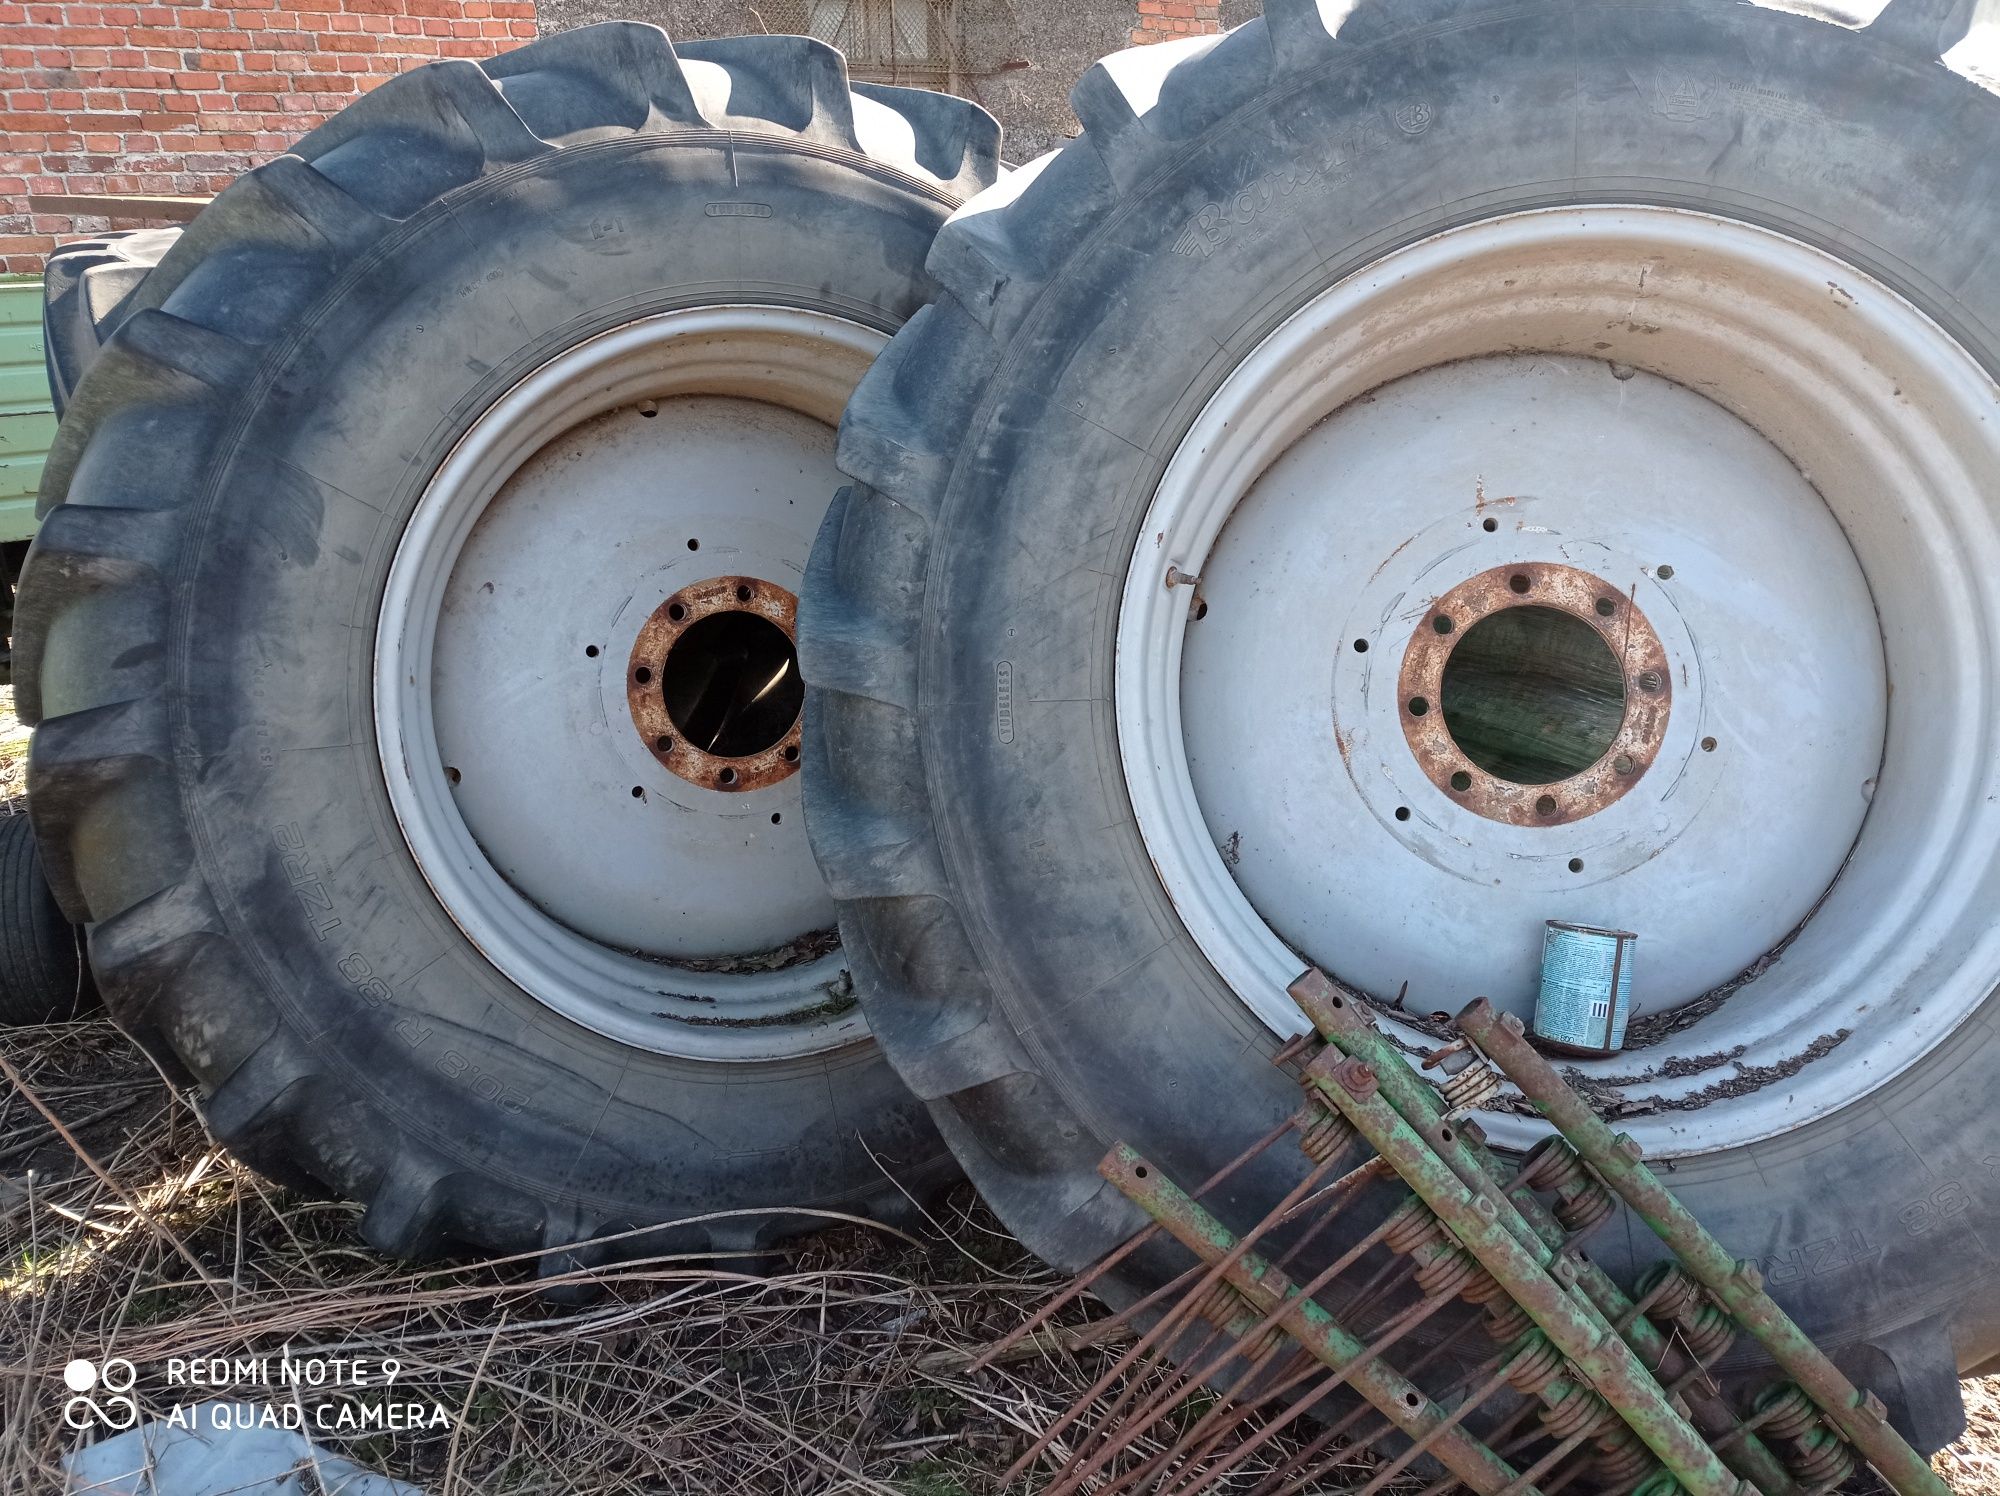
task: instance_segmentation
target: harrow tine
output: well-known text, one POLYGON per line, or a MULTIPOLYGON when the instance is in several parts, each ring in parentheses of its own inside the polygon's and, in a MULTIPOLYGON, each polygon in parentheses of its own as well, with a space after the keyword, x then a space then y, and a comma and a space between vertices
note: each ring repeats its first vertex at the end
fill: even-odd
MULTIPOLYGON (((1186 1317, 1248 1252, 1263 1235, 1289 1217, 1289 1213, 1313 1190, 1332 1167, 1333 1159, 1318 1164, 1259 1222, 1214 1263, 1167 1317, 1186 1317)), ((1253 1335, 1268 1332, 1269 1323, 1235 1340, 1228 1350, 1204 1363, 1198 1360, 1224 1331, 1214 1330, 1186 1360, 1201 1369, 1188 1372, 1181 1380, 1189 1384, 1199 1384, 1234 1357, 1239 1346, 1253 1335)), ((1170 1411, 1174 1401, 1164 1394, 1153 1401, 1135 1424, 1121 1431, 1122 1448, 1142 1435, 1170 1411)), ((1095 1472, 1114 1451, 1101 1453, 1051 1488, 1046 1496, 1063 1496, 1095 1472)), ((1115 1404, 1107 1422, 1122 1410, 1115 1404)))
MULTIPOLYGON (((1484 1381, 1431 1432, 1419 1438, 1374 1476, 1354 1496, 1374 1496, 1409 1465, 1424 1454, 1446 1428, 1455 1426, 1484 1404, 1506 1381, 1508 1368, 1505 1357, 1497 1359, 1500 1367, 1484 1381)), ((1532 1469, 1516 1479, 1532 1482, 1532 1469)))
MULTIPOLYGON (((1049 1322, 1062 1309, 1088 1291, 1106 1273, 1158 1234, 1159 1228, 1150 1223, 1062 1289, 1025 1322, 980 1353, 967 1367, 968 1375, 989 1367, 995 1360, 1049 1322)), ((1215 1173, 1192 1194, 1199 1199, 1233 1175, 1240 1168, 1273 1145, 1296 1126, 1295 1118, 1288 1117, 1215 1173)))

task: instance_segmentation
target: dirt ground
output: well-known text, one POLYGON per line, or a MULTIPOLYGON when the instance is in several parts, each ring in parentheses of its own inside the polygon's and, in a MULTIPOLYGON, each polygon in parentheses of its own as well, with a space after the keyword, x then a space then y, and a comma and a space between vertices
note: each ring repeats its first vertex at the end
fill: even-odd
MULTIPOLYGON (((986 1496, 1015 1457, 1110 1364, 1094 1307, 1074 1307, 1000 1365, 969 1373, 970 1360, 1042 1303, 1056 1283, 962 1190, 919 1238, 840 1221, 755 1274, 705 1260, 657 1259, 598 1275, 602 1292, 577 1305, 551 1302, 526 1260, 389 1264, 359 1244, 356 1207, 286 1192, 233 1161, 205 1131, 192 1101, 101 1016, 73 1023, 0 1032, 0 1494, 60 1491, 63 1453, 92 1436, 63 1426, 60 1371, 73 1356, 125 1356, 141 1368, 134 1394, 147 1417, 210 1395, 281 1401, 285 1393, 259 1386, 169 1387, 163 1368, 171 1357, 398 1357, 403 1391, 447 1410, 448 1428, 313 1434, 318 1443, 433 1494, 874 1492, 879 1496, 986 1496)), ((1935 1462, 1959 1496, 2000 1494, 2000 1380, 1966 1384, 1969 1434, 1935 1462)), ((19 811, 25 745, 7 692, 0 700, 0 813, 19 811)), ((1311 1489, 1350 1492, 1366 1480, 1365 1464, 1332 1469, 1311 1489)), ((1244 1472, 1240 1490, 1300 1446, 1280 1438, 1244 1472)), ((1043 1489, 1054 1473, 1046 1460, 1020 1489, 1043 1489)))

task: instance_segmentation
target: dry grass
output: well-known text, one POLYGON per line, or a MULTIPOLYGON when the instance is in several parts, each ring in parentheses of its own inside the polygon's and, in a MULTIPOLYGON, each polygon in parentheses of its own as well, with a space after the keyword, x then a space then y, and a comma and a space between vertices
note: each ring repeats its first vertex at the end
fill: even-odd
MULTIPOLYGON (((0 1493, 59 1491, 61 1456, 86 1436, 62 1425, 60 1368, 73 1356, 126 1356, 140 1367, 137 1394, 147 1417, 215 1395, 262 1403, 290 1395, 265 1386, 168 1387, 167 1357, 396 1357, 404 1366, 396 1394, 443 1405, 450 1427, 419 1432, 314 1434, 320 1444, 435 1493, 894 1493, 898 1496, 984 1496, 1010 1461, 1108 1364, 1088 1332, 1101 1309, 1074 1306, 1020 1358, 968 1375, 971 1357, 1028 1316, 1055 1282, 961 1190, 922 1241, 860 1224, 841 1224, 796 1248, 765 1276, 680 1258, 637 1263, 589 1275, 602 1294, 582 1307, 559 1306, 541 1291, 529 1260, 464 1261, 417 1269, 381 1260, 358 1242, 355 1206, 292 1195, 237 1164, 208 1135, 196 1109, 106 1020, 0 1032, 0 1493)), ((1971 1432, 1936 1463, 1961 1496, 2000 1492, 2000 1383, 1968 1385, 1971 1432)), ((0 718, 0 799, 18 801, 24 745, 6 698, 0 718)), ((1320 1487, 1352 1488, 1359 1470, 1320 1487)))
MULTIPOLYGON (((922 1496, 977 1496, 1108 1364, 1087 1330, 1103 1311, 1079 1305, 1006 1364, 967 1374, 973 1355, 1025 1320, 1056 1282, 961 1191, 925 1241, 862 1225, 840 1225, 796 1248, 767 1276, 679 1258, 644 1262, 588 1275, 604 1292, 581 1308, 550 1303, 527 1260, 456 1262, 417 1270, 373 1256, 355 1237, 356 1207, 290 1195, 231 1160, 204 1131, 198 1114, 107 1021, 91 1020, 0 1035, 0 1291, 0 1492, 59 1490, 58 1460, 82 1436, 62 1426, 60 1370, 72 1356, 125 1356, 140 1367, 138 1397, 148 1417, 215 1395, 263 1403, 289 1394, 253 1384, 191 1390, 167 1385, 167 1357, 396 1357, 404 1367, 396 1393, 443 1405, 452 1426, 427 1432, 316 1437, 321 1444, 436 1493, 850 1491, 922 1496), (69 1140, 49 1125, 43 1106, 64 1121, 69 1140)), ((1280 1439, 1270 1453, 1280 1459, 1298 1446, 1280 1439)))
MULTIPOLYGON (((288 1195, 230 1160, 206 1135, 195 1112, 107 1022, 13 1031, 0 1042, 0 1058, 20 1079, 0 1107, 0 1154, 7 1181, 0 1226, 0 1491, 57 1489, 56 1462, 75 1436, 57 1418, 60 1367, 73 1355, 124 1355, 141 1367, 140 1398, 148 1414, 232 1389, 170 1389, 162 1363, 171 1356, 313 1355, 400 1359, 399 1389, 447 1408, 453 1428, 351 1438, 344 1454, 438 1492, 859 1490, 940 1496, 977 1491, 1080 1386, 1083 1363, 1063 1350, 966 1378, 967 1353, 1020 1321, 1049 1278, 974 1209, 956 1208, 928 1244, 859 1226, 836 1229, 803 1245, 767 1277, 679 1259, 642 1263, 594 1275, 605 1293, 582 1308, 551 1304, 525 1261, 451 1263, 419 1271, 374 1257, 354 1237, 355 1208, 288 1195), (54 1135, 34 1100, 74 1123, 80 1150, 54 1135)), ((242 1386, 248 1401, 286 1395, 242 1386)))

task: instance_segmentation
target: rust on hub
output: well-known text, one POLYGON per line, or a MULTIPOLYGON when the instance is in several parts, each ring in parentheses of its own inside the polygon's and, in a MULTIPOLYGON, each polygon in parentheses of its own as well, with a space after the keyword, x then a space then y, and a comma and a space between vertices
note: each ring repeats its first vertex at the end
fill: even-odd
MULTIPOLYGON (((665 598, 642 624, 627 661, 626 690, 632 721, 649 753, 671 772, 689 783, 724 793, 740 793, 777 784, 798 771, 800 756, 800 721, 795 712, 780 734, 751 752, 731 754, 710 751, 715 744, 690 741, 682 724, 674 720, 667 689, 674 650, 695 626, 720 615, 741 614, 771 624, 795 649, 797 598, 787 589, 755 577, 724 575, 694 583, 665 598)), ((795 654, 783 663, 796 676, 795 654)))
POLYGON ((1483 817, 1521 826, 1553 826, 1580 820, 1617 801, 1642 779, 1661 751, 1672 704, 1672 673, 1660 638, 1632 598, 1584 570, 1554 563, 1513 563, 1482 572, 1435 599, 1414 630, 1398 675, 1399 717, 1407 743, 1429 779, 1454 802, 1483 817), (1445 671, 1454 649, 1474 626, 1494 614, 1525 606, 1564 612, 1597 632, 1616 661, 1624 683, 1624 709, 1614 737, 1596 761, 1568 777, 1540 783, 1517 782, 1490 772, 1468 756, 1451 734, 1443 709, 1445 671))

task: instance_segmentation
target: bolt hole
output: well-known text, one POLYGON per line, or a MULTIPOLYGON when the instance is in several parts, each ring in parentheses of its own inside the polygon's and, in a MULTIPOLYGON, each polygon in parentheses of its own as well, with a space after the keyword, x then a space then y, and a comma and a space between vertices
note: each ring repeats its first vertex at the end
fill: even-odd
POLYGON ((684 604, 676 602, 670 604, 667 611, 670 620, 677 622, 685 619, 688 610, 684 604))
POLYGON ((1148 1168, 1142 1165, 1135 1167, 1134 1173, 1136 1178, 1143 1179, 1150 1177, 1148 1168))
POLYGON ((1482 529, 1488 533, 1496 532, 1499 526, 1496 518, 1488 517, 1482 521, 1482 529))
POLYGON ((1407 705, 1412 716, 1423 716, 1429 711, 1429 704, 1426 698, 1419 696, 1410 699, 1407 705))
POLYGON ((717 779, 719 783, 726 786, 733 785, 737 782, 737 772, 731 767, 725 767, 718 772, 717 779))
POLYGON ((639 415, 646 418, 654 418, 658 412, 658 406, 657 401, 649 399, 638 403, 636 408, 639 415))
POLYGON ((1702 739, 1700 745, 1701 749, 1705 752, 1711 752, 1715 751, 1718 745, 1716 738, 1709 736, 1702 739))
POLYGON ((448 765, 445 770, 446 777, 451 784, 456 785, 461 782, 461 772, 456 768, 448 765))
POLYGON ((1510 576, 1508 583, 1510 590, 1517 594, 1526 594, 1530 589, 1530 578, 1525 574, 1516 574, 1510 576))
POLYGON ((687 548, 691 551, 698 551, 700 547, 700 543, 698 539, 694 538, 690 538, 687 542, 687 548))
POLYGON ((1595 610, 1600 617, 1610 617, 1616 612, 1616 603, 1608 597, 1599 597, 1595 603, 1595 610))
POLYGON ((1410 819, 1411 813, 1410 809, 1406 806, 1400 806, 1395 809, 1394 814, 1395 819, 1400 822, 1406 822, 1410 819))
POLYGON ((797 744, 786 745, 782 752, 782 756, 786 762, 794 762, 798 760, 800 751, 797 744))
POLYGON ((781 813, 773 812, 770 818, 771 824, 776 825, 781 824, 782 817, 781 813))
POLYGON ((659 754, 666 754, 672 751, 674 744, 673 738, 668 735, 661 735, 655 739, 654 748, 659 754))
POLYGON ((1660 580, 1670 580, 1675 574, 1674 566, 1667 564, 1660 564, 1655 569, 1655 575, 1660 580))
POLYGON ((643 799, 645 793, 642 786, 634 785, 631 790, 631 796, 636 799, 643 799))
POLYGON ((1440 1136, 1441 1140, 1448 1143, 1452 1141, 1454 1137, 1452 1130, 1447 1126, 1440 1129, 1440 1136))
POLYGON ((1207 603, 1204 601, 1197 603, 1193 616, 1195 621, 1201 621, 1207 617, 1209 609, 1207 603))
POLYGON ((1663 683, 1659 672, 1648 670, 1640 673, 1635 682, 1643 692, 1656 693, 1661 689, 1663 683))
POLYGON ((1463 770, 1453 773, 1449 781, 1453 789, 1462 792, 1470 789, 1472 783, 1471 776, 1463 770))
POLYGON ((1621 754, 1613 760, 1614 771, 1621 776, 1627 776, 1633 773, 1635 768, 1635 761, 1628 755, 1621 754))
POLYGON ((1353 648, 1356 653, 1366 653, 1369 648, 1369 641, 1364 638, 1358 638, 1353 641, 1353 648))
POLYGON ((1585 864, 1581 858, 1571 858, 1567 865, 1569 870, 1573 873, 1581 873, 1584 869, 1585 864))
POLYGON ((587 657, 592 658, 599 657, 600 651, 600 647, 593 644, 586 646, 585 653, 587 657))
POLYGON ((1537 813, 1543 816, 1549 816, 1554 814, 1557 808, 1557 803, 1553 796, 1543 795, 1538 798, 1535 806, 1537 813))
POLYGON ((1402 1396, 1402 1400, 1406 1407, 1414 1410, 1422 1407, 1422 1399, 1416 1392, 1405 1392, 1402 1396))
POLYGON ((1453 620, 1448 616, 1440 614, 1434 617, 1432 621, 1432 626, 1435 632, 1440 635, 1446 635, 1452 632, 1454 625, 1453 620))
POLYGON ((634 675, 635 681, 641 685, 648 684, 652 678, 652 672, 650 668, 645 666, 635 668, 634 675))
POLYGON ((735 590, 735 596, 739 602, 748 602, 752 595, 752 589, 747 585, 739 584, 735 590))

